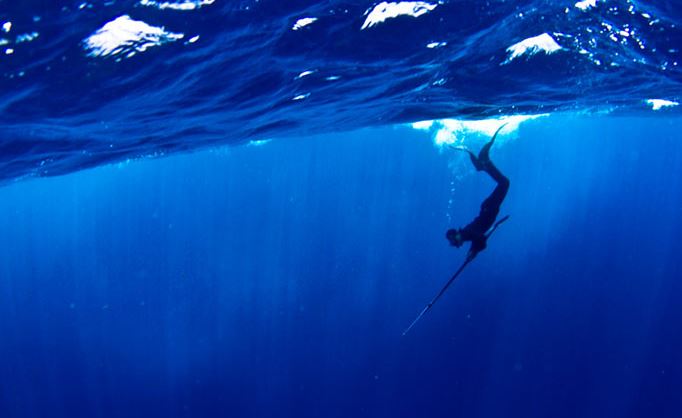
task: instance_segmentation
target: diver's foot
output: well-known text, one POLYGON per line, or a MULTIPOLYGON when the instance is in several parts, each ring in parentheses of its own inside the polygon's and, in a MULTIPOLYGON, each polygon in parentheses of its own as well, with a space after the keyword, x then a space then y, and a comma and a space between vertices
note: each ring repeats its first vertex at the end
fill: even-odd
POLYGON ((497 129, 491 139, 484 145, 479 153, 478 157, 479 161, 486 166, 490 161, 489 152, 494 143, 496 138, 499 133, 508 123, 504 123, 497 129))
POLYGON ((492 140, 484 145, 480 152, 479 151, 478 160, 480 165, 484 165, 488 162, 490 161, 489 152, 492 145, 492 140))
POLYGON ((477 171, 480 171, 484 169, 484 166, 479 162, 480 158, 477 158, 475 154, 465 146, 454 146, 450 145, 450 148, 460 151, 462 151, 466 152, 469 156, 473 164, 477 171))
POLYGON ((469 152, 470 159, 472 163, 477 171, 481 171, 485 169, 485 163, 481 159, 476 157, 473 153, 469 152))

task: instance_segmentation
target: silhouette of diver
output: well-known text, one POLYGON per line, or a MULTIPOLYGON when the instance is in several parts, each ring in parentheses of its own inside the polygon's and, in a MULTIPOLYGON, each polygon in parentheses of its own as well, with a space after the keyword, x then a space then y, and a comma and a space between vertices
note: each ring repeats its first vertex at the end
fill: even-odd
POLYGON ((498 170, 489 158, 489 152, 499 132, 507 124, 503 124, 497 130, 489 142, 484 145, 477 158, 467 147, 452 147, 455 149, 467 152, 474 166, 477 171, 485 171, 491 178, 497 182, 497 185, 491 194, 485 199, 481 205, 479 215, 470 223, 464 227, 459 229, 449 229, 445 235, 450 244, 458 248, 466 241, 471 241, 471 246, 468 253, 467 260, 473 259, 478 253, 486 248, 488 235, 485 234, 493 227, 501 205, 507 194, 510 184, 510 180, 498 170))

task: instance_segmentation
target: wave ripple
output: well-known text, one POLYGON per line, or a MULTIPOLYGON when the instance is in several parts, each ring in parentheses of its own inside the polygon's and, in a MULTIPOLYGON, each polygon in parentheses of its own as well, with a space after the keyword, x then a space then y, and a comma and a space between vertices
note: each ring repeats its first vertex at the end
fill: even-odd
POLYGON ((590 0, 577 2, 533 0, 380 2, 360 1, 261 0, 87 1, 51 3, 29 0, 9 3, 0 17, 0 180, 29 176, 54 175, 118 160, 150 156, 222 144, 440 118, 481 119, 505 115, 556 112, 625 112, 678 111, 681 94, 682 11, 671 1, 590 0))

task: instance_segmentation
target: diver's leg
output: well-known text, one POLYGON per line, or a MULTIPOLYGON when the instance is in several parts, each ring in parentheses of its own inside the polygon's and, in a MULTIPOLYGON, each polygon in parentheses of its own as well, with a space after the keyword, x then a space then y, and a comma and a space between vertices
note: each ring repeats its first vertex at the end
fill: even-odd
POLYGON ((480 213, 477 219, 479 220, 479 227, 483 230, 480 232, 484 233, 492 227, 499 212, 501 204, 505 198, 509 188, 510 182, 508 178, 502 174, 489 158, 489 152, 499 132, 506 125, 502 125, 497 130, 491 139, 481 150, 477 159, 478 164, 497 184, 492 193, 485 199, 481 205, 480 213))
POLYGON ((453 149, 461 151, 467 152, 469 156, 472 163, 477 171, 480 171, 484 169, 483 165, 480 163, 478 159, 474 153, 464 146, 449 146, 453 149))
MULTIPOLYGON (((486 153, 487 160, 485 161, 483 171, 485 171, 497 184, 490 196, 481 204, 481 215, 485 214, 486 222, 491 224, 488 227, 492 225, 499 211, 499 209, 508 191, 510 184, 509 179, 503 174, 500 171, 489 158, 487 155, 488 147, 486 153)), ((494 141, 495 137, 499 131, 499 128, 498 130, 489 143, 490 145, 494 141)), ((479 156, 479 162, 481 159, 479 156)))
POLYGON ((487 231, 494 223, 500 209, 500 207, 506 196, 510 185, 509 179, 499 172, 495 166, 491 163, 485 171, 498 182, 493 192, 482 202, 479 216, 482 226, 487 231), (493 170, 489 170, 491 166, 493 170))
MULTIPOLYGON (((484 171, 488 172, 488 165, 492 166, 493 170, 498 171, 492 164, 489 157, 489 153, 492 146, 497 136, 501 130, 505 127, 507 123, 504 123, 498 128, 492 137, 483 147, 479 153, 478 158, 467 148, 463 146, 451 146, 451 148, 458 150, 467 152, 469 155, 471 161, 477 171, 484 171)), ((499 182, 495 176, 489 172, 490 175, 499 182)))
POLYGON ((490 161, 489 157, 489 153, 492 146, 497 136, 501 129, 505 127, 507 123, 504 123, 498 128, 488 143, 485 144, 479 153, 478 160, 485 165, 490 161))
POLYGON ((477 171, 481 171, 484 170, 484 166, 481 162, 479 158, 476 157, 473 153, 469 151, 469 153, 470 159, 472 163, 477 171))
POLYGON ((498 183, 498 186, 502 186, 508 188, 509 186, 509 179, 499 171, 499 169, 495 166, 491 160, 488 160, 484 166, 483 171, 490 175, 490 177, 498 183))

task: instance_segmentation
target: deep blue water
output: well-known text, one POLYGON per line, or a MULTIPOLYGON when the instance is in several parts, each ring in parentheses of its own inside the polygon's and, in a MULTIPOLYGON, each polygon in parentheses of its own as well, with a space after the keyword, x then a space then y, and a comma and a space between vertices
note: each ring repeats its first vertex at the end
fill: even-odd
POLYGON ((145 417, 498 417, 677 418, 682 416, 682 183, 682 69, 682 9, 678 1, 632 1, 458 0, 411 2, 279 0, 194 0, 0 1, 0 418, 145 417), (463 261, 467 250, 448 246, 444 231, 469 223, 494 185, 486 175, 475 172, 466 156, 442 145, 450 142, 478 149, 501 122, 509 121, 492 150, 493 160, 512 182, 500 215, 511 215, 440 301, 406 337, 400 334, 463 261))
MULTIPOLYGON (((428 132, 399 127, 269 142, 261 146, 243 146, 98 168, 63 176, 17 183, 0 189, 0 417, 195 417, 218 416, 263 417, 431 416, 436 417, 678 417, 682 408, 682 291, 681 272, 682 150, 680 118, 554 116, 524 123, 516 134, 502 136, 491 155, 513 184, 501 212, 512 216, 438 304, 405 338, 400 333, 462 261, 466 250, 447 246, 444 230, 469 222, 494 184, 460 155, 435 147, 428 132)), ((483 139, 471 135, 467 144, 476 149, 483 139)))

